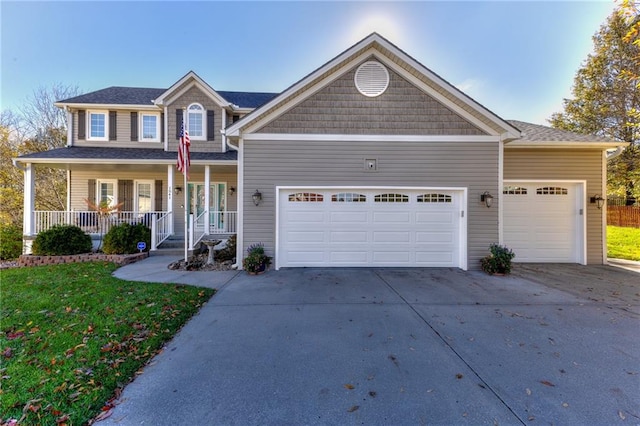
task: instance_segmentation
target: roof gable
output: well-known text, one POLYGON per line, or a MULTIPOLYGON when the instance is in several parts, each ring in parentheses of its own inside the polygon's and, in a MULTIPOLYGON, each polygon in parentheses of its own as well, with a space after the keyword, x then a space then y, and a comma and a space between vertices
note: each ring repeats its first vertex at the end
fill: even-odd
POLYGON ((232 125, 227 130, 227 136, 238 136, 241 129, 245 133, 254 132, 311 96, 348 72, 367 58, 373 57, 388 67, 466 120, 473 124, 488 134, 499 135, 507 140, 516 138, 520 135, 517 129, 475 101, 434 73, 378 34, 373 33, 285 90, 278 96, 232 125))
POLYGON ((227 101, 193 71, 190 71, 154 100, 156 105, 165 105, 169 104, 193 87, 197 87, 217 104, 222 107, 231 106, 231 103, 227 101))

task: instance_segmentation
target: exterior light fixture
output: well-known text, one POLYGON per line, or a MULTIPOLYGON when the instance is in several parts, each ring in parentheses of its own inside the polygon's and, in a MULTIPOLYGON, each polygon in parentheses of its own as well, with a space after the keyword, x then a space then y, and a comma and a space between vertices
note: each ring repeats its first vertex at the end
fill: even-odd
POLYGON ((235 193, 236 189, 235 187, 230 187, 229 190, 229 195, 231 196, 235 193))
POLYGON ((176 187, 175 186, 174 191, 175 195, 178 195, 182 193, 182 187, 178 187, 180 186, 176 187))
POLYGON ((493 196, 487 191, 485 191, 485 192, 481 194, 480 201, 485 203, 486 207, 489 208, 491 207, 493 200, 493 196))
POLYGON ((256 189, 256 190, 252 196, 253 201, 256 206, 258 206, 262 200, 262 195, 260 191, 256 189))
POLYGON ((598 209, 600 209, 603 207, 605 200, 602 196, 598 194, 590 198, 590 203, 594 203, 596 204, 598 209))

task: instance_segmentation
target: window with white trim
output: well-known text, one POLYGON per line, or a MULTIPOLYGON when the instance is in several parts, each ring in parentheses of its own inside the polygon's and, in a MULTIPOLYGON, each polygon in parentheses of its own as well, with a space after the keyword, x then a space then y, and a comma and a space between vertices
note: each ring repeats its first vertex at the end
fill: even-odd
POLYGON ((539 195, 568 195, 568 190, 567 188, 559 187, 542 187, 536 189, 536 194, 539 195))
POLYGON ((141 180, 135 182, 135 186, 134 209, 135 211, 144 213, 153 211, 154 189, 154 182, 152 181, 141 180))
POLYGON ((417 196, 417 203, 451 203, 453 198, 449 195, 437 193, 430 193, 417 196))
POLYGON ((503 194, 508 195, 527 195, 527 188, 518 186, 506 185, 508 186, 504 186, 503 190, 503 194))
POLYGON ((100 206, 104 203, 110 207, 115 207, 117 204, 117 180, 98 180, 97 183, 96 200, 96 204, 100 206))
POLYGON ((324 198, 322 194, 305 192, 303 193, 293 193, 288 195, 288 201, 293 202, 323 202, 324 198))
POLYGON ((109 115, 108 111, 87 111, 87 140, 100 141, 107 141, 109 136, 108 134, 109 124, 109 115))
POLYGON ((374 202, 379 203, 377 202, 392 203, 406 203, 410 201, 408 195, 395 193, 386 193, 384 194, 379 194, 374 196, 374 202))
POLYGON ((139 124, 139 140, 149 142, 160 142, 160 114, 154 113, 139 113, 139 119, 140 123, 139 124))
POLYGON ((332 195, 331 200, 333 202, 366 202, 366 195, 357 193, 338 193, 332 195))
POLYGON ((206 140, 205 126, 206 120, 206 110, 199 104, 195 103, 190 105, 187 109, 188 123, 188 130, 190 139, 195 140, 206 140))

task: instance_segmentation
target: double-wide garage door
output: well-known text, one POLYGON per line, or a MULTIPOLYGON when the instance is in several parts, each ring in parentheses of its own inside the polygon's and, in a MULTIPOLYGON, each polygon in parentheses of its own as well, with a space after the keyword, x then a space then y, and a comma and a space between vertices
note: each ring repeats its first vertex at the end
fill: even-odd
POLYGON ((288 188, 279 190, 278 213, 278 267, 328 266, 446 266, 466 268, 462 255, 466 250, 466 233, 462 231, 464 220, 461 215, 465 191, 452 189, 398 189, 288 188))
POLYGON ((583 217, 582 185, 577 183, 557 182, 505 182, 502 198, 504 205, 503 221, 504 243, 516 253, 515 262, 555 262, 584 263, 583 254, 583 217))

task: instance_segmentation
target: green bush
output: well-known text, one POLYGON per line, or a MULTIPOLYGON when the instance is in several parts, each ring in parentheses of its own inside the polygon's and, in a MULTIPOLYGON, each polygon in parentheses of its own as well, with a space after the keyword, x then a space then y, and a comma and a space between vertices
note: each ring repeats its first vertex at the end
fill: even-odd
POLYGON ((104 237, 103 250, 105 254, 130 254, 139 252, 137 247, 137 243, 142 241, 146 243, 146 251, 150 250, 151 240, 151 230, 143 224, 139 224, 131 225, 126 223, 112 227, 104 237))
POLYGON ((222 249, 217 252, 215 256, 217 261, 225 261, 232 260, 236 258, 236 235, 232 235, 228 240, 226 246, 222 249))
POLYGON ((22 237, 22 231, 17 225, 10 225, 0 224, 0 260, 14 259, 18 257, 22 254, 22 248, 23 244, 22 237))
POLYGON ((33 243, 32 249, 33 255, 70 255, 92 252, 92 241, 90 236, 82 231, 79 227, 72 225, 57 225, 47 230, 39 233, 33 243))
POLYGON ((515 255, 513 251, 505 246, 502 246, 494 243, 490 245, 490 252, 491 254, 481 259, 481 264, 483 271, 484 271, 491 275, 496 274, 508 274, 511 270, 511 262, 515 255))

